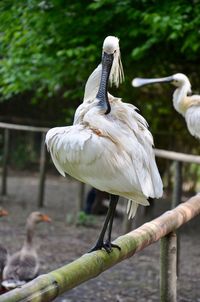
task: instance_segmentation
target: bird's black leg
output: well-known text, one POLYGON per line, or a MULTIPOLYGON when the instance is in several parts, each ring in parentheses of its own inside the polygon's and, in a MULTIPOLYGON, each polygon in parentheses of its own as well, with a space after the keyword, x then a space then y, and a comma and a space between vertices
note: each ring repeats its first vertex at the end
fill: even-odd
POLYGON ((103 247, 108 253, 112 251, 111 244, 106 243, 108 242, 104 243, 104 238, 107 228, 109 222, 109 238, 111 237, 111 233, 113 220, 116 207, 118 200, 118 196, 112 195, 111 196, 109 206, 104 224, 97 242, 95 246, 90 250, 90 252, 102 249, 103 247))
POLYGON ((118 248, 120 251, 121 249, 118 245, 114 244, 111 243, 111 235, 113 223, 114 218, 115 214, 116 207, 119 199, 119 196, 115 195, 111 195, 111 201, 114 205, 113 206, 111 215, 108 228, 108 235, 107 239, 105 243, 109 250, 111 251, 112 249, 112 247, 118 248))

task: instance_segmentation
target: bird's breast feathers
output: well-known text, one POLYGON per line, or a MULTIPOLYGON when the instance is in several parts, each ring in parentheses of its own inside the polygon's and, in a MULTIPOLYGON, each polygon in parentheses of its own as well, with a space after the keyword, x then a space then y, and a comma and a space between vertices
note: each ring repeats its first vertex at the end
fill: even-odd
POLYGON ((155 159, 152 147, 152 137, 143 119, 139 120, 134 119, 127 124, 128 117, 120 111, 121 119, 113 115, 98 114, 98 108, 94 107, 83 116, 81 123, 66 127, 53 128, 47 133, 46 140, 47 146, 51 153, 52 159, 59 172, 63 175, 68 174, 103 191, 114 193, 115 187, 115 193, 131 199, 130 192, 141 189, 145 196, 149 196, 153 197, 161 195, 161 180, 155 163, 155 159), (156 186, 160 188, 156 193, 156 186), (119 194, 124 191, 128 194, 119 194), (119 192, 116 192, 117 187, 119 192))
POLYGON ((200 96, 198 95, 194 95, 190 97, 186 97, 181 100, 181 102, 179 102, 178 107, 178 111, 184 115, 189 108, 193 106, 200 106, 200 96))

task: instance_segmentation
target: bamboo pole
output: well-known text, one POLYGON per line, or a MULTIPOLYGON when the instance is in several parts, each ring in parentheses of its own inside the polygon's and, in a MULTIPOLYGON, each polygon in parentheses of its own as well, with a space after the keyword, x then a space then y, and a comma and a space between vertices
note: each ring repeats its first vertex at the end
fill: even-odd
POLYGON ((97 276, 106 270, 120 262, 132 256, 143 249, 147 246, 157 241, 179 227, 187 222, 200 213, 200 194, 197 194, 186 202, 181 204, 175 209, 165 212, 164 214, 150 222, 146 223, 137 229, 119 238, 114 242, 121 247, 121 252, 117 249, 113 249, 112 253, 108 254, 104 251, 98 251, 84 255, 71 263, 47 274, 41 276, 21 287, 5 294, 1 296, 1 302, 20 302, 24 301, 29 302, 44 302, 53 301, 58 296, 65 292, 66 292, 84 282, 97 276))
MULTIPOLYGON (((175 161, 175 163, 174 170, 175 168, 174 175, 174 184, 172 196, 172 201, 171 208, 173 209, 181 203, 182 191, 182 162, 178 161, 175 161)), ((177 273, 179 276, 180 272, 180 234, 177 230, 177 263, 176 261, 177 273)))
POLYGON ((175 232, 172 232, 167 235, 161 239, 160 252, 160 301, 163 302, 176 302, 177 300, 177 272, 176 268, 177 268, 176 262, 177 258, 177 240, 175 232))
POLYGON ((2 195, 6 195, 7 193, 7 167, 8 163, 9 149, 10 133, 11 132, 7 129, 4 129, 4 143, 3 158, 2 175, 2 189, 1 191, 2 195))
POLYGON ((40 158, 40 167, 39 180, 38 197, 38 207, 42 208, 44 205, 44 195, 45 183, 46 161, 47 153, 45 144, 45 140, 46 134, 44 133, 42 133, 41 147, 40 158))

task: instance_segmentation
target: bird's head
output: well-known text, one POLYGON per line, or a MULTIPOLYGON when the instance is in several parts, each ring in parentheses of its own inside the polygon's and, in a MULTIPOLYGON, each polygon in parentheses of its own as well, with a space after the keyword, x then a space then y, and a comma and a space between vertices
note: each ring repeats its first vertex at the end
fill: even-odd
POLYGON ((47 215, 40 212, 39 212, 35 211, 37 212, 32 212, 29 216, 27 220, 27 222, 32 222, 30 223, 36 224, 42 222, 51 222, 51 218, 47 215))
POLYGON ((102 60, 106 54, 113 60, 111 69, 109 79, 111 86, 113 83, 116 87, 120 86, 118 85, 123 82, 124 78, 123 68, 121 60, 120 49, 119 44, 119 40, 117 37, 113 36, 110 36, 106 37, 103 43, 102 60))
POLYGON ((187 86, 188 88, 188 92, 191 92, 191 85, 189 80, 187 76, 181 73, 176 73, 178 74, 175 74, 171 77, 172 79, 171 83, 175 86, 178 87, 187 86))
POLYGON ((186 87, 185 88, 187 94, 191 94, 191 85, 189 80, 187 76, 181 73, 178 73, 168 77, 158 78, 150 79, 152 78, 137 78, 133 79, 132 84, 132 86, 137 87, 139 87, 145 85, 157 83, 164 83, 169 82, 178 88, 182 87, 186 87))
POLYGON ((2 208, 0 208, 0 217, 5 216, 9 215, 8 214, 8 211, 2 208))
POLYGON ((96 97, 99 101, 98 100, 98 105, 102 113, 106 114, 110 113, 111 109, 111 107, 108 98, 108 82, 115 84, 115 86, 117 86, 122 82, 123 78, 123 70, 121 60, 120 58, 119 39, 113 36, 109 36, 104 40, 103 47, 102 58, 101 67, 102 65, 101 74, 101 78, 98 91, 96 97))

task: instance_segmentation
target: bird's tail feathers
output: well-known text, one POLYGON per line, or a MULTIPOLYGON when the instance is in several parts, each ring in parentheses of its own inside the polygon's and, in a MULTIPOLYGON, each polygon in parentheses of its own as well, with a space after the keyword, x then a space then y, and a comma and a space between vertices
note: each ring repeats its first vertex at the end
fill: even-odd
POLYGON ((128 200, 127 209, 128 219, 130 219, 134 217, 137 211, 138 206, 139 204, 134 201, 130 199, 128 200))

